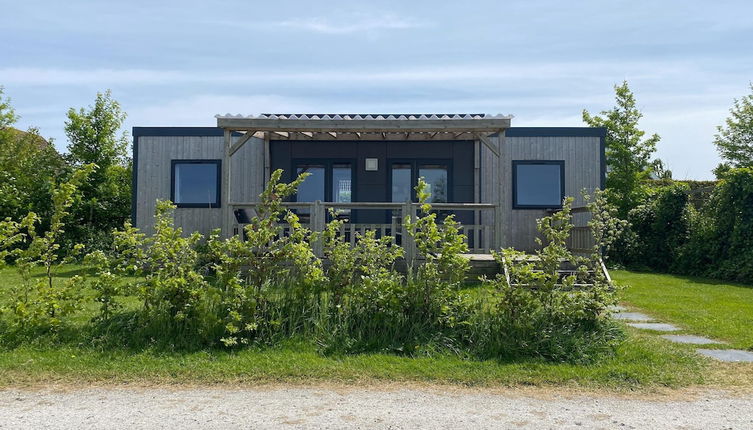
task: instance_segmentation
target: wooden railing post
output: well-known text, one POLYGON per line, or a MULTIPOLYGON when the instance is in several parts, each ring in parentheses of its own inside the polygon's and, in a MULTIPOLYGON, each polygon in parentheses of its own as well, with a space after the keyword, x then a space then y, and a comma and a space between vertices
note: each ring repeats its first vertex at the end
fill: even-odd
MULTIPOLYGON (((326 213, 324 204, 319 200, 314 202, 310 211, 310 227, 313 232, 321 232, 325 229, 326 219, 326 213)), ((323 255, 323 245, 321 240, 317 240, 313 245, 314 254, 320 257, 323 255)))
POLYGON ((501 205, 496 205, 493 210, 493 223, 492 230, 493 242, 491 247, 490 245, 490 249, 499 249, 506 245, 503 244, 502 217, 502 210, 501 205))
POLYGON ((411 223, 415 223, 417 218, 415 205, 408 201, 403 204, 401 212, 403 221, 402 226, 402 245, 404 249, 406 263, 410 266, 412 266, 416 257, 416 250, 415 241, 408 231, 405 222, 406 217, 410 219, 411 223))

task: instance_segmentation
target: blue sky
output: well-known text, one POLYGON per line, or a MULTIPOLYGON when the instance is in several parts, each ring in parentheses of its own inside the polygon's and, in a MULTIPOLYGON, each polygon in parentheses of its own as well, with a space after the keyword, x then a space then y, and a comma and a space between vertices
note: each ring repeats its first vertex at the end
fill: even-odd
POLYGON ((658 153, 678 178, 708 179, 719 160, 712 142, 715 126, 722 123, 734 98, 749 94, 753 73, 753 2, 633 1, 484 1, 478 2, 390 1, 258 1, 34 1, 0 0, 3 18, 0 27, 0 83, 22 117, 20 127, 36 126, 62 150, 66 144, 63 125, 67 108, 90 105, 97 91, 109 88, 128 114, 126 129, 136 126, 214 126, 216 113, 305 112, 476 112, 514 114, 513 126, 582 126, 581 109, 597 112, 613 106, 613 85, 627 79, 644 113, 643 129, 662 135, 658 153))

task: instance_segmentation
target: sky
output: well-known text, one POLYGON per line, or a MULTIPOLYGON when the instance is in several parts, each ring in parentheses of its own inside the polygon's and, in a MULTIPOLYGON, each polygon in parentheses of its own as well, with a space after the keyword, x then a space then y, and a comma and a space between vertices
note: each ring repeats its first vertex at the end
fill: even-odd
POLYGON ((21 117, 18 128, 36 127, 62 151, 67 145, 63 126, 68 108, 90 106, 98 91, 109 89, 128 115, 124 128, 128 133, 133 126, 216 126, 215 114, 256 114, 265 112, 418 113, 498 113, 514 115, 512 126, 583 126, 582 109, 596 113, 614 106, 614 85, 627 80, 644 115, 640 128, 661 136, 657 154, 673 172, 675 179, 713 179, 711 171, 720 161, 712 142, 717 126, 724 122, 734 99, 750 93, 753 68, 753 1, 451 1, 156 1, 75 1, 0 0, 0 82, 21 117))

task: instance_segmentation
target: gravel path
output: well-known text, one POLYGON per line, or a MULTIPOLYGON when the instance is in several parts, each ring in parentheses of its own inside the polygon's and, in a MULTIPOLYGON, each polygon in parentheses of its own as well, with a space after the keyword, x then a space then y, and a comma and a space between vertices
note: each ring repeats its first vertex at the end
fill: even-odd
POLYGON ((508 390, 497 392, 478 390, 460 390, 444 392, 439 389, 417 388, 382 389, 261 387, 253 389, 228 389, 92 388, 77 390, 0 390, 0 428, 67 429, 105 428, 110 429, 171 428, 225 429, 242 428, 524 428, 618 428, 753 429, 753 395, 734 396, 718 392, 706 392, 684 395, 685 400, 675 398, 643 399, 607 395, 567 396, 528 390, 508 390))

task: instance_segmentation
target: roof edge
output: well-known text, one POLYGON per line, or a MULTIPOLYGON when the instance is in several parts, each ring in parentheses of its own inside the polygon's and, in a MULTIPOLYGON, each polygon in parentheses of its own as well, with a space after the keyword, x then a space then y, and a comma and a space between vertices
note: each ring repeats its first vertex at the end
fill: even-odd
POLYGON ((505 137, 605 137, 607 130, 603 127, 511 127, 505 130, 505 137))
POLYGON ((189 137, 224 136, 224 129, 217 127, 197 127, 152 126, 148 127, 132 127, 132 137, 149 136, 172 136, 189 137))

